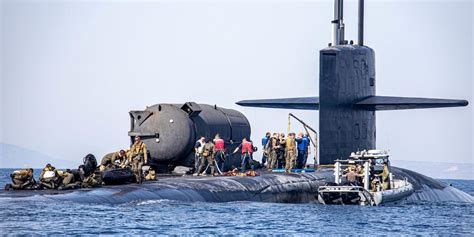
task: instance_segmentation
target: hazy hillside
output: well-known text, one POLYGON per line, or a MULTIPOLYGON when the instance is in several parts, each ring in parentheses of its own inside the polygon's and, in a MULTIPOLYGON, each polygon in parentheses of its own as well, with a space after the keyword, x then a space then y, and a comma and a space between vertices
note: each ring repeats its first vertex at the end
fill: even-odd
POLYGON ((409 169, 428 176, 433 178, 442 179, 467 179, 474 180, 474 164, 470 163, 451 163, 429 162, 412 161, 396 160, 391 160, 391 164, 398 167, 403 168, 409 169))
POLYGON ((28 167, 37 168, 44 167, 46 163, 50 163, 58 168, 76 168, 79 164, 74 162, 58 159, 53 158, 49 156, 36 151, 31 150, 10 144, 0 143, 0 168, 30 168, 28 167))

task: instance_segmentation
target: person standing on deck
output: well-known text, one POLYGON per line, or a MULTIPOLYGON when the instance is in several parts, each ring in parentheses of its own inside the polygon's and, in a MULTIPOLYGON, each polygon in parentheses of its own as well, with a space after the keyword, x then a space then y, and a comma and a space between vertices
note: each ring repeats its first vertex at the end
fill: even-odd
POLYGON ((277 167, 278 169, 282 169, 285 168, 285 152, 286 140, 284 132, 279 135, 279 147, 277 155, 277 167))
POLYGON ((295 167, 296 155, 296 148, 295 135, 294 133, 290 133, 287 138, 286 141, 285 152, 286 150, 285 158, 286 162, 285 167, 285 171, 289 173, 295 167))
POLYGON ((215 151, 215 160, 217 164, 218 170, 221 172, 223 172, 225 160, 225 144, 224 140, 220 137, 220 134, 216 134, 214 141, 215 151))
POLYGON ((195 153, 195 157, 194 164, 195 174, 199 174, 199 168, 202 161, 203 163, 202 150, 203 149, 205 142, 205 137, 203 136, 201 136, 199 140, 197 140, 194 147, 195 153))
POLYGON ((307 160, 308 153, 309 139, 307 135, 303 136, 303 133, 300 132, 295 140, 296 140, 297 144, 297 150, 298 150, 296 162, 296 167, 297 169, 301 169, 305 167, 307 160))
POLYGON ((277 162, 277 156, 279 148, 279 143, 278 134, 276 133, 275 132, 271 138, 270 138, 265 147, 265 150, 267 150, 268 158, 267 165, 267 169, 270 171, 276 168, 277 162))
POLYGON ((262 139, 262 158, 261 162, 262 166, 265 166, 266 163, 268 163, 269 153, 267 149, 266 148, 267 145, 270 140, 271 136, 271 133, 269 132, 267 132, 265 136, 262 139))
POLYGON ((142 166, 147 163, 148 158, 147 153, 147 146, 142 142, 140 137, 136 135, 135 140, 135 142, 132 146, 130 150, 130 154, 129 161, 131 161, 132 166, 132 170, 134 173, 136 178, 136 182, 138 183, 142 183, 143 179, 143 175, 142 166))
POLYGON ((202 149, 202 157, 203 159, 199 167, 197 175, 206 175, 207 170, 207 166, 211 168, 211 175, 215 176, 215 147, 213 143, 212 143, 210 139, 205 139, 207 140, 202 149))
POLYGON ((253 146, 251 142, 249 142, 246 138, 242 138, 242 143, 235 149, 233 153, 235 153, 240 149, 242 153, 241 158, 241 172, 245 172, 246 171, 248 166, 250 166, 251 158, 252 160, 253 146))

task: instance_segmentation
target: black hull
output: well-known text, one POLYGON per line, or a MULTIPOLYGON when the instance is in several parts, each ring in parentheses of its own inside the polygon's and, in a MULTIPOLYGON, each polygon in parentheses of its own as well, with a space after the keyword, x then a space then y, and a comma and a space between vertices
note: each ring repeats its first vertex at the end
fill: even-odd
MULTIPOLYGON (((177 177, 160 177, 158 181, 145 183, 141 185, 135 184, 105 186, 98 188, 67 191, 47 190, 25 191, 0 191, 0 197, 20 197, 36 195, 44 195, 52 199, 63 200, 85 203, 104 203, 117 204, 137 201, 165 199, 182 201, 221 202, 246 201, 289 203, 318 203, 318 188, 333 180, 333 170, 328 170, 311 173, 296 173, 292 174, 278 173, 266 173, 256 177, 195 177, 191 176, 177 177)), ((393 167, 392 171, 396 177, 405 177, 414 185, 415 191, 407 200, 474 202, 474 198, 468 194, 430 178, 412 171, 397 168, 393 167)))
POLYGON ((101 174, 101 178, 104 183, 108 185, 120 184, 124 184, 132 182, 135 182, 135 177, 133 173, 130 169, 117 169, 113 170, 108 170, 100 172, 101 174))

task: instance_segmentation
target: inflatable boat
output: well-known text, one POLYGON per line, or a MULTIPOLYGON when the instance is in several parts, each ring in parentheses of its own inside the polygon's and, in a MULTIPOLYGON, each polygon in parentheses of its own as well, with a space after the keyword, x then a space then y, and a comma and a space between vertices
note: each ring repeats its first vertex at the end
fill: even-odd
POLYGON ((334 166, 334 172, 335 182, 318 187, 318 201, 323 204, 358 205, 370 205, 374 206, 386 203, 404 200, 413 194, 414 188, 412 184, 406 179, 394 179, 391 170, 389 160, 389 155, 387 151, 374 150, 352 153, 348 160, 337 160, 334 166), (347 166, 343 172, 342 166, 347 166), (346 178, 345 182, 342 182, 344 177, 346 178))

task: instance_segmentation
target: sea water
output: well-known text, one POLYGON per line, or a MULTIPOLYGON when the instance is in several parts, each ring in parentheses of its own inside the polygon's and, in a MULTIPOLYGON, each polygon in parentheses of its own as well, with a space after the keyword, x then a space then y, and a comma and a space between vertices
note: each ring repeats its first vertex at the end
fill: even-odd
MULTIPOLYGON (((25 235, 36 234, 47 235, 51 234, 68 235, 97 234, 122 234, 126 235, 151 234, 195 235, 202 234, 225 235, 290 234, 317 234, 326 235, 330 234, 369 235, 377 234, 414 235, 474 235, 474 203, 440 202, 435 203, 421 202, 407 203, 395 206, 364 207, 360 206, 328 206, 313 204, 289 204, 250 202, 213 203, 197 202, 187 202, 164 200, 143 200, 118 205, 104 204, 80 204, 68 201, 57 201, 40 195, 20 198, 0 198, 0 234, 20 234, 25 235)), ((474 195, 474 180, 440 180, 473 195, 474 195)), ((10 180, 11 169, 0 169, 0 184, 2 188, 10 180)))

